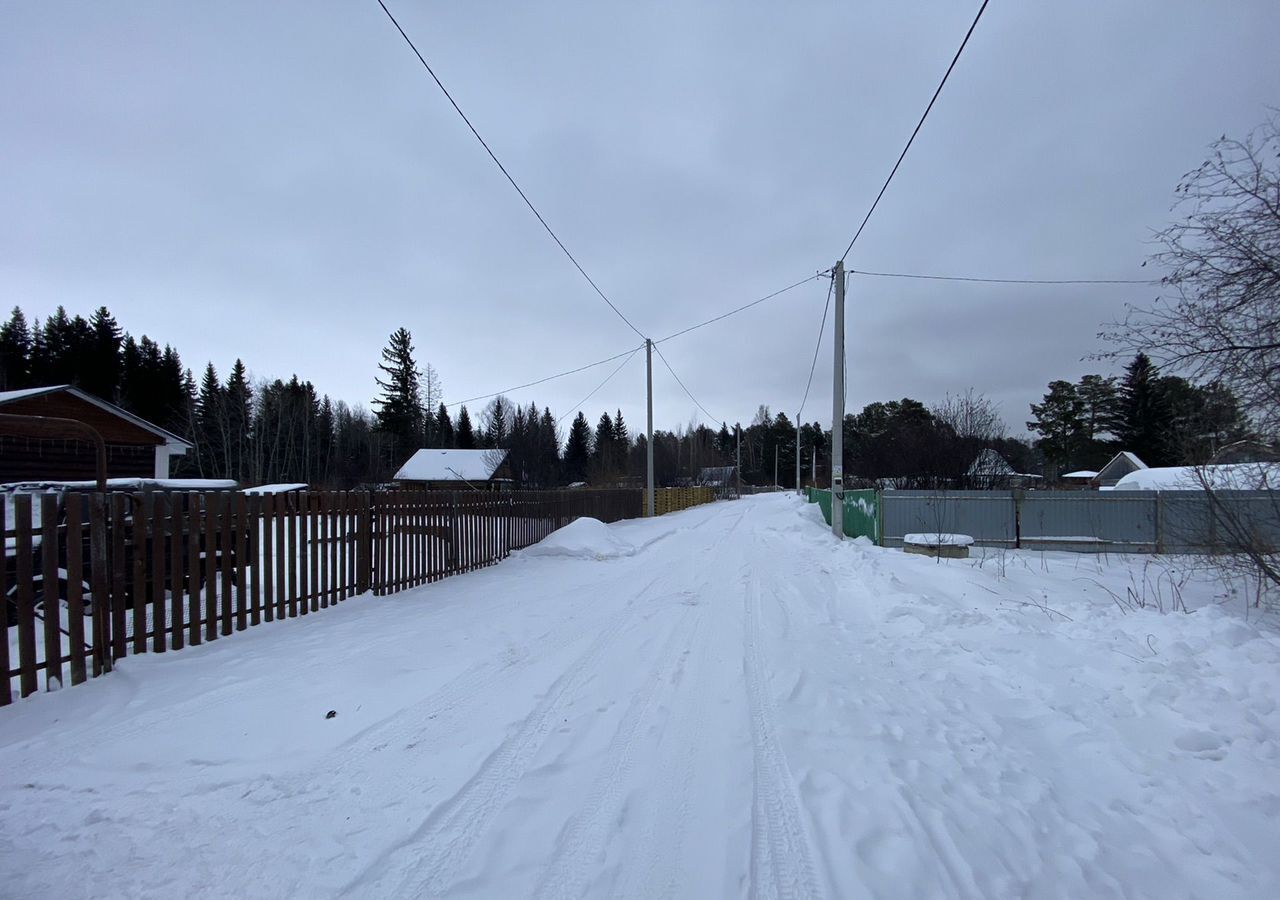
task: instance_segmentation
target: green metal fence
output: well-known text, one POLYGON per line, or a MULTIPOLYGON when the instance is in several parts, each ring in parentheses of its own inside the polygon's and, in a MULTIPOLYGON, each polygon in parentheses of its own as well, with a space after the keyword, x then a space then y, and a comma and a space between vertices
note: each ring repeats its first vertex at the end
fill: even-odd
MULTIPOLYGON (((875 543, 880 543, 880 500, 878 492, 874 490, 845 490, 843 502, 843 529, 846 536, 851 538, 866 537, 875 543)), ((826 522, 829 526, 831 522, 831 491, 812 488, 806 488, 808 502, 819 504, 826 522)))

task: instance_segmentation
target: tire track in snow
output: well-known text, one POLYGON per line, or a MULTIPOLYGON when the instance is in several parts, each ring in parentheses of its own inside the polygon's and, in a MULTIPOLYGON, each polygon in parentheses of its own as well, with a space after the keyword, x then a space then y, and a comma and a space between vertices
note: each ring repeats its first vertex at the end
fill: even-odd
POLYGON ((630 847, 622 885, 614 887, 614 896, 648 899, 677 896, 681 883, 681 864, 687 826, 691 813, 691 799, 697 790, 697 760, 703 749, 703 735, 708 718, 706 699, 709 688, 707 670, 712 635, 730 629, 731 623, 713 607, 707 614, 716 617, 712 624, 699 623, 704 635, 701 643, 690 641, 688 665, 684 668, 679 697, 662 733, 669 736, 654 767, 657 783, 646 787, 643 798, 649 808, 641 808, 645 823, 634 846, 630 847))
POLYGON ((448 888, 495 816, 503 808, 513 787, 522 778, 551 731, 562 708, 572 700, 576 692, 593 674, 594 667, 631 617, 620 615, 552 684, 547 692, 512 735, 508 735, 457 793, 435 806, 419 827, 406 840, 382 855, 347 885, 344 894, 368 887, 364 877, 382 868, 396 855, 413 852, 414 858, 397 880, 398 886, 389 896, 438 896, 448 888))
MULTIPOLYGON (((600 617, 594 617, 578 623, 579 627, 546 633, 537 638, 535 650, 514 661, 504 662, 503 655, 488 658, 471 666, 422 699, 395 711, 351 736, 339 746, 345 752, 337 759, 364 757, 370 738, 383 738, 382 745, 395 742, 398 738, 419 737, 418 745, 422 743, 420 731, 453 733, 450 726, 463 723, 449 720, 450 713, 457 719, 469 719, 469 710, 459 709, 478 695, 504 679, 518 674, 548 655, 570 645, 604 626, 610 626, 628 617, 628 610, 624 608, 600 617)), ((645 597, 663 576, 655 576, 641 590, 639 597, 645 597)))
POLYGON ((600 858, 616 833, 615 824, 622 814, 628 777, 634 766, 637 740, 641 727, 649 720, 659 696, 664 690, 673 692, 688 657, 677 653, 681 637, 688 637, 686 647, 697 644, 705 618, 699 614, 690 632, 686 623, 694 613, 694 607, 689 607, 672 629, 653 667, 645 678, 643 692, 633 699, 606 752, 606 759, 583 806, 564 828, 557 842, 556 852, 540 877, 535 896, 542 898, 574 898, 586 895, 591 879, 598 873, 592 864, 600 858))
POLYGON ((811 843, 805 826, 796 788, 784 755, 777 741, 773 704, 765 681, 764 666, 760 644, 760 610, 759 587, 748 574, 744 607, 744 669, 749 705, 754 748, 754 796, 753 801, 750 893, 752 897, 775 898, 812 898, 824 895, 815 870, 811 843))

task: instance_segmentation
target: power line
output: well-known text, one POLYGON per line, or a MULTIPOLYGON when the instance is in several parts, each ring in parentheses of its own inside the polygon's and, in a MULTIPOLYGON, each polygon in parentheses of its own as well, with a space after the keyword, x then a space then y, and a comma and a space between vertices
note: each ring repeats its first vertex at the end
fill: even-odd
POLYGON ((621 364, 617 367, 599 384, 587 395, 573 407, 556 421, 557 427, 571 414, 578 411, 589 400, 622 370, 638 352, 641 347, 637 347, 625 358, 621 364))
POLYGON ((474 126, 396 19, 382 0, 377 0, 381 8, 458 114, 487 153, 557 245, 600 297, 616 315, 620 318, 641 338, 646 338, 604 293, 551 228, 547 222, 474 126))
POLYGON ((834 285, 834 276, 829 288, 813 357, 804 396, 797 412, 796 424, 799 428, 800 419, 810 391, 823 336, 825 329, 825 324, 831 301, 834 285))
POLYGON ((850 269, 847 274, 877 277, 984 283, 1034 285, 1145 284, 1149 285, 1160 284, 1161 280, 1129 279, 1029 279, 950 276, 928 274, 877 272, 850 269))
POLYGON ((711 422, 722 421, 708 412, 704 406, 698 401, 675 372, 659 348, 655 344, 653 348, 658 354, 660 359, 682 389, 711 422))
POLYGON ((480 400, 484 400, 501 395, 537 385, 603 365, 634 353, 644 345, 639 346, 607 358, 566 371, 485 395, 478 396, 448 404, 447 407, 455 407, 480 400))
POLYGON ((665 342, 700 328, 714 323, 744 311, 790 291, 827 273, 821 272, 804 278, 788 286, 717 316, 673 333, 661 339, 654 341, 655 345, 665 342))
POLYGON ((925 110, 867 213, 839 260, 844 261, 875 210, 920 130, 962 53, 988 4, 989 0, 983 0, 981 6, 925 110))

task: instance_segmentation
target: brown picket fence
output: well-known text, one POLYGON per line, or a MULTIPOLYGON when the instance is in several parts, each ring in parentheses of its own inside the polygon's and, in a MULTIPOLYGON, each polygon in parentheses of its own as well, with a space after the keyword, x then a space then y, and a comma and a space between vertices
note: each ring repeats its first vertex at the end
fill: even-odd
POLYGON ((262 495, 233 492, 185 492, 12 494, 0 508, 0 528, 5 540, 5 564, 0 573, 0 625, 9 639, 0 644, 0 670, 8 675, 0 689, 0 706, 38 691, 41 671, 49 691, 109 672, 115 663, 131 654, 177 650, 226 637, 262 623, 314 614, 364 592, 385 595, 493 564, 584 515, 610 522, 642 515, 642 491, 633 489, 536 492, 300 492, 262 495), (45 602, 46 591, 59 602, 45 602))

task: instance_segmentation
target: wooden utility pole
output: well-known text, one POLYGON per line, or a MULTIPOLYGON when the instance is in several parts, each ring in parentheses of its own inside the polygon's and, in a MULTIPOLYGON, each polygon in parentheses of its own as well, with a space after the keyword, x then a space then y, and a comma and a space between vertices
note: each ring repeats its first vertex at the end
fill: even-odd
POLYGON ((843 423, 845 403, 844 392, 844 342, 845 278, 843 261, 838 261, 833 270, 835 293, 833 376, 832 478, 831 501, 831 523, 833 534, 839 539, 843 539, 843 423))
POLYGON ((737 494, 741 497, 741 426, 737 425, 735 430, 737 436, 736 459, 737 494))
POLYGON ((646 464, 646 515, 651 517, 655 515, 654 456, 653 443, 653 399, 652 376, 652 341, 646 338, 647 390, 646 464))

